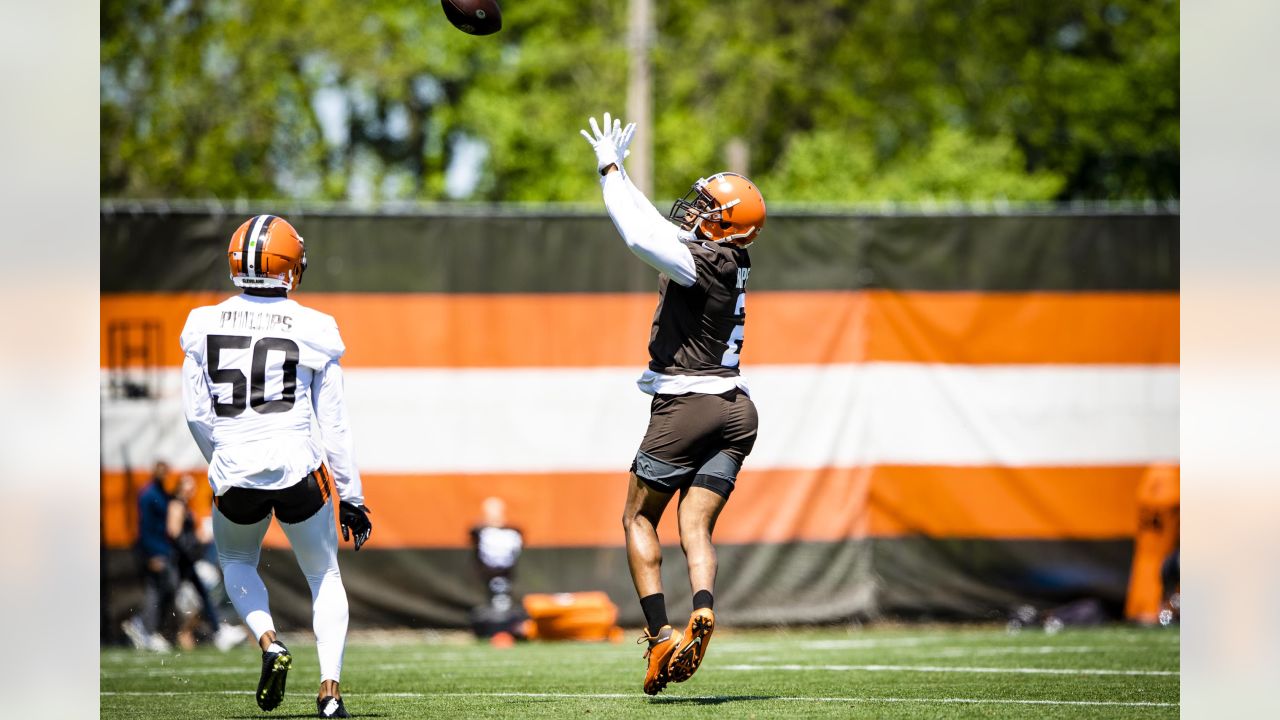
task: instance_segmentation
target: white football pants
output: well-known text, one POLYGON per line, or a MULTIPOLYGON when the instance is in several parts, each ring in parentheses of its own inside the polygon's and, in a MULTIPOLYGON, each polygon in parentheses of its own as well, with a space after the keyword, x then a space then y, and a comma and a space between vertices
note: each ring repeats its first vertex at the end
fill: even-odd
MULTIPOLYGON (((313 623, 322 680, 339 681, 348 626, 348 603, 337 561, 337 536, 332 502, 327 504, 309 519, 299 523, 280 523, 290 543, 299 566, 308 582, 313 600, 313 623)), ((271 520, 271 515, 252 525, 239 525, 228 520, 215 506, 213 510, 213 532, 226 590, 235 608, 257 638, 275 629, 269 610, 267 591, 257 571, 262 542, 271 520)))

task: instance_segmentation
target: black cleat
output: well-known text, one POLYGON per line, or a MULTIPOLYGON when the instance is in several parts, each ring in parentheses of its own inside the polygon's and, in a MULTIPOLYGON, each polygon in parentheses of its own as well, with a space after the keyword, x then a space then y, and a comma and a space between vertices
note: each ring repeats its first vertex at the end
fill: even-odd
POLYGON ((345 709, 342 699, 331 696, 322 697, 317 699, 318 717, 325 718, 349 718, 350 716, 345 709))
MULTIPOLYGON (((262 671, 256 694, 257 703, 262 710, 270 711, 279 706, 284 696, 288 670, 291 668, 292 657, 287 648, 280 652, 262 651, 262 671)), ((284 648, 283 644, 276 641, 277 644, 284 648)))

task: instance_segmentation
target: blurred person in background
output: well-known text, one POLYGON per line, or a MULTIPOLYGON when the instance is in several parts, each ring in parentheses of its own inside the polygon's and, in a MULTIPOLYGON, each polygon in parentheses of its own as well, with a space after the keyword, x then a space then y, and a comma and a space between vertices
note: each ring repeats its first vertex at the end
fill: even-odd
POLYGON ((506 504, 500 497, 489 497, 482 502, 482 522, 471 529, 471 540, 476 553, 476 561, 487 588, 491 604, 499 597, 506 597, 509 605, 512 585, 516 564, 523 548, 523 534, 517 529, 507 525, 506 504))
POLYGON ((338 494, 338 518, 344 539, 352 539, 358 551, 371 534, 344 398, 341 358, 346 350, 334 318, 306 307, 288 297, 298 287, 307 265, 304 241, 293 226, 281 217, 263 214, 250 218, 233 233, 227 254, 232 282, 243 291, 219 304, 192 309, 180 338, 183 355, 183 406, 190 431, 209 465, 209 481, 214 490, 213 533, 228 595, 262 648, 261 674, 255 697, 261 710, 275 710, 284 696, 292 655, 277 636, 265 586, 257 570, 262 543, 273 516, 279 521, 310 589, 320 675, 316 714, 321 717, 349 717, 339 687, 349 616, 348 603, 338 564, 333 495, 338 494))
POLYGON ((177 580, 174 552, 168 529, 170 503, 173 499, 169 485, 170 468, 166 462, 158 461, 154 465, 151 477, 138 496, 138 524, 135 551, 143 583, 142 610, 124 622, 121 628, 136 648, 162 652, 170 649, 170 643, 163 637, 161 624, 173 614, 177 580))
POLYGON ((196 478, 185 472, 178 480, 173 495, 170 500, 167 521, 167 533, 173 545, 178 584, 175 602, 183 617, 177 636, 178 643, 183 649, 192 650, 196 644, 196 634, 203 618, 210 630, 215 646, 224 651, 231 649, 248 637, 248 633, 242 626, 225 623, 212 597, 213 590, 220 582, 217 569, 204 558, 208 546, 212 541, 211 529, 198 526, 190 505, 196 490, 196 478))
POLYGON ((519 529, 509 526, 507 522, 506 503, 499 497, 488 497, 482 503, 481 522, 471 529, 470 535, 478 571, 488 594, 487 602, 471 610, 471 622, 474 634, 482 638, 492 638, 495 644, 506 644, 518 637, 524 637, 523 623, 528 617, 514 601, 512 587, 516 565, 523 548, 523 536, 519 529))
POLYGON ((623 126, 605 113, 603 130, 590 118, 591 132, 581 131, 595 151, 606 209, 631 252, 659 272, 659 299, 650 334, 650 364, 637 383, 642 391, 652 396, 650 424, 632 464, 623 520, 629 566, 647 625, 642 641, 648 644, 644 693, 654 695, 669 683, 686 681, 700 666, 714 629, 713 593, 717 562, 711 535, 718 516, 734 488, 738 472, 757 439, 757 413, 739 369, 745 323, 745 292, 751 264, 747 249, 757 237, 765 221, 765 203, 754 183, 739 174, 724 172, 698 180, 664 217, 632 182, 622 167, 636 125, 623 126), (656 528, 667 505, 678 491, 678 528, 693 597, 693 611, 682 633, 668 623, 660 570, 662 553, 656 528))

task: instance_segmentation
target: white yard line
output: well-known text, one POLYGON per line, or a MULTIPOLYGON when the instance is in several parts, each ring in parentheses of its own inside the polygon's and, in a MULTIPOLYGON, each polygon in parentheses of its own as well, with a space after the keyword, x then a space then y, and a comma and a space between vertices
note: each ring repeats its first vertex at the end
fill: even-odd
POLYGON ((125 668, 109 670, 101 670, 100 675, 104 678, 139 677, 175 677, 201 675, 243 675, 247 677, 259 674, 259 669, 246 666, 237 668, 227 667, 156 668, 125 668))
POLYGON ((1097 652, 1102 652, 1101 648, 1086 646, 1048 646, 1026 647, 994 647, 952 648, 941 649, 931 648, 920 648, 921 652, 914 652, 910 654, 916 657, 960 658, 974 656, 1029 655, 1048 655, 1061 653, 1070 654, 1081 654, 1097 652))
MULTIPOLYGON (((919 643, 904 643, 887 646, 842 644, 838 645, 823 642, 801 645, 805 650, 844 650, 875 649, 884 651, 880 655, 886 654, 915 656, 962 657, 970 655, 997 655, 1016 654, 1047 655, 1059 653, 1081 653, 1102 652, 1103 648, 1096 646, 1077 646, 1055 645, 1029 646, 1003 645, 976 645, 940 648, 935 646, 919 643)), ((760 646, 736 645, 726 644, 717 645, 717 654, 757 654, 760 646)), ((1128 647, 1121 650, 1132 651, 1128 647)))
POLYGON ((716 669, 736 671, 810 671, 817 670, 840 671, 896 672, 1022 674, 1085 675, 1171 676, 1181 675, 1179 671, 1133 670, 1064 668, 1019 668, 940 666, 895 665, 841 665, 819 664, 780 664, 774 665, 738 664, 718 667, 716 669))
MULTIPOLYGON (((174 667, 161 667, 153 668, 137 667, 104 669, 100 670, 100 677, 105 678, 171 677, 206 675, 241 675, 247 677, 258 675, 260 668, 246 664, 240 667, 212 666, 174 667)), ((365 671, 430 669, 438 671, 438 666, 428 666, 421 662, 398 662, 392 663, 359 664, 356 670, 365 671)), ((489 667, 502 668, 510 668, 510 661, 494 659, 485 661, 467 660, 467 667, 472 669, 489 667)), ((543 666, 567 666, 580 664, 576 660, 565 659, 563 660, 546 660, 539 663, 543 666)), ((612 664, 631 663, 630 658, 594 659, 593 664, 597 666, 612 664)))
MULTIPOLYGON (((1181 671, 1071 668, 988 667, 884 664, 843 664, 754 663, 744 664, 717 665, 716 669, 743 672, 759 672, 778 671, 789 672, 812 671, 853 672, 894 672, 1073 675, 1100 676, 1179 676, 1181 671)), ((138 667, 103 669, 99 672, 102 678, 125 677, 175 677, 209 675, 233 675, 252 676, 258 669, 250 667, 221 667, 197 666, 184 668, 174 667, 144 668, 138 667)), ((423 664, 415 662, 359 664, 361 670, 376 671, 421 669, 423 664)), ((1043 648, 1023 648, 1023 652, 1039 654, 1068 649, 1050 647, 1043 648)), ((468 667, 504 666, 508 663, 498 661, 482 662, 471 661, 468 667)), ((622 658, 612 659, 601 658, 600 662, 607 664, 614 660, 621 662, 622 658)), ((1079 648, 1074 652, 1085 652, 1087 648, 1079 648)), ((569 663, 546 662, 552 665, 569 663)))
MULTIPOLYGON (((993 645, 944 648, 934 647, 931 639, 897 639, 893 640, 848 640, 804 642, 782 649, 829 650, 879 649, 894 653, 946 657, 963 657, 968 654, 977 655, 1078 653, 1090 652, 1099 649, 1092 646, 1040 646, 1026 647, 993 645)), ((104 657, 100 667, 103 676, 132 675, 157 676, 179 675, 186 673, 229 674, 239 672, 257 672, 256 668, 235 669, 209 663, 222 659, 192 655, 183 660, 167 655, 138 653, 129 655, 104 657)), ((406 656, 401 663, 372 666, 360 664, 360 668, 381 669, 398 669, 416 662, 464 661, 471 665, 485 662, 477 657, 482 653, 464 653, 453 651, 406 656)), ((777 654, 762 657, 759 645, 726 642, 717 644, 717 655, 736 655, 749 654, 754 661, 773 661, 777 654)))
MULTIPOLYGON (((724 696, 664 696, 648 702, 655 704, 673 701, 684 702, 691 701, 724 702, 738 700, 759 701, 848 703, 874 704, 879 703, 928 704, 1023 705, 1097 706, 1132 707, 1178 707, 1179 703, 1128 701, 1093 701, 1033 699, 939 698, 782 696, 772 697, 754 696, 746 697, 724 696)), ((427 693, 397 692, 353 693, 353 697, 416 698, 467 698, 622 699, 643 700, 642 695, 620 693, 529 693, 523 692, 427 693)), ((196 695, 253 695, 248 691, 105 691, 101 696, 173 696, 196 695)))
MULTIPOLYGON (((779 639, 770 644, 786 649, 827 650, 914 647, 925 644, 945 642, 954 642, 954 637, 941 635, 912 637, 870 639, 864 638, 832 639, 826 640, 779 639)), ((731 651, 759 651, 759 643, 751 643, 730 639, 718 642, 719 649, 731 651)))
POLYGON ((849 649, 872 648, 914 647, 919 645, 949 641, 954 642, 954 638, 939 635, 937 636, 907 637, 903 638, 815 640, 801 642, 797 644, 801 649, 849 649))

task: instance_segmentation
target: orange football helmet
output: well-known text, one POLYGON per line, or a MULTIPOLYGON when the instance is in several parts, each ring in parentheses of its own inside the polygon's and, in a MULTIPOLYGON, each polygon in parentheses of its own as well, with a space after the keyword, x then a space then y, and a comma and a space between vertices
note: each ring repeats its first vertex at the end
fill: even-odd
POLYGON ((231 279, 236 286, 242 288, 282 288, 289 292, 296 289, 307 266, 304 240, 290 223, 277 216, 264 214, 255 216, 244 223, 233 233, 228 250, 228 257, 231 279))
POLYGON ((737 173, 723 172, 707 178, 698 179, 684 197, 676 201, 668 216, 685 230, 691 230, 703 237, 715 241, 727 241, 745 248, 752 243, 764 225, 766 214, 765 204, 761 193, 749 179, 737 173))

